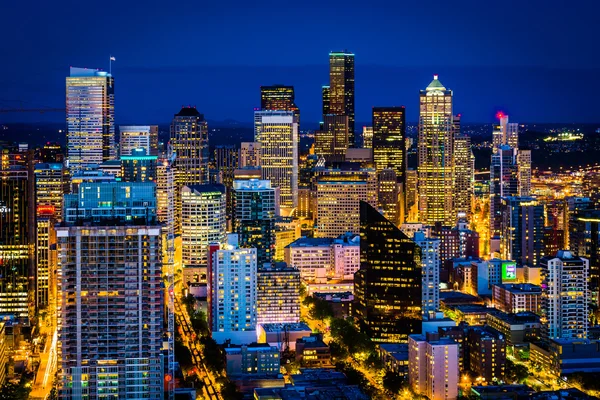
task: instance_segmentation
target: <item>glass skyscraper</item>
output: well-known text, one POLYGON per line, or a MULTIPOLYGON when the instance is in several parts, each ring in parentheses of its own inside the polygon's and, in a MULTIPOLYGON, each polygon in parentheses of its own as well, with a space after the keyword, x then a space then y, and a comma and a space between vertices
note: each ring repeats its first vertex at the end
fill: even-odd
POLYGON ((67 127, 67 155, 69 168, 78 168, 87 164, 98 164, 116 157, 114 118, 114 78, 107 72, 95 69, 79 68, 71 67, 70 76, 66 78, 66 105, 67 127))
POLYGON ((327 112, 323 114, 344 115, 348 116, 349 122, 348 126, 349 134, 349 141, 351 148, 354 144, 355 112, 355 69, 354 65, 355 61, 354 54, 347 51, 341 52, 330 52, 329 56, 330 70, 330 82, 328 90, 323 89, 323 98, 324 102, 323 106, 324 112, 327 108, 327 112), (326 106, 326 98, 329 98, 326 106))

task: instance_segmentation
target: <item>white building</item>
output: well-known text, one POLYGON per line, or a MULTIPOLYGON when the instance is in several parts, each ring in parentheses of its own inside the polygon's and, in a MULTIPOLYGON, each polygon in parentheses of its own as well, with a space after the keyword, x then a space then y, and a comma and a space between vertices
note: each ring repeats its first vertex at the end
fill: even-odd
POLYGON ((175 233, 175 199, 176 195, 175 174, 175 170, 171 165, 169 161, 165 159, 160 161, 157 165, 156 178, 157 208, 157 217, 160 223, 164 225, 167 233, 175 233))
POLYGON ((225 245, 223 249, 216 250, 212 255, 212 268, 209 274, 211 281, 210 294, 210 315, 212 336, 218 343, 222 343, 229 339, 234 344, 245 344, 254 342, 256 338, 257 308, 257 253, 255 248, 237 248, 232 245, 225 245))
POLYGON ((432 400, 453 400, 458 398, 459 362, 459 344, 450 338, 440 338, 438 333, 423 335, 409 335, 409 383, 415 392, 432 400))
POLYGON ((182 205, 182 263, 188 267, 207 267, 208 251, 208 244, 213 243, 223 243, 226 238, 226 205, 225 186, 216 184, 212 185, 194 185, 184 186, 181 193, 182 205))
POLYGON ((285 249, 285 260, 288 265, 299 269, 301 277, 304 281, 311 281, 317 278, 353 279, 355 273, 360 267, 360 235, 352 234, 347 233, 337 238, 301 238, 288 245, 285 249))
POLYGON ((154 125, 150 126, 119 126, 120 136, 120 156, 127 156, 132 154, 132 150, 140 148, 146 150, 147 155, 154 155, 158 156, 158 125, 154 125))
POLYGON ((255 141, 260 143, 260 160, 262 171, 262 179, 271 181, 272 185, 280 188, 280 204, 284 207, 297 207, 298 177, 298 120, 293 111, 255 111, 255 141))
POLYGON ((586 339, 588 332, 588 312, 590 297, 588 288, 589 266, 589 260, 575 255, 568 250, 561 250, 554 256, 543 257, 540 262, 542 277, 542 295, 541 304, 542 314, 541 318, 543 335, 546 339, 586 339))
POLYGON ((440 300, 440 293, 439 289, 440 281, 440 240, 426 237, 424 232, 420 231, 414 233, 413 241, 421 248, 422 282, 422 312, 425 317, 439 310, 440 300))

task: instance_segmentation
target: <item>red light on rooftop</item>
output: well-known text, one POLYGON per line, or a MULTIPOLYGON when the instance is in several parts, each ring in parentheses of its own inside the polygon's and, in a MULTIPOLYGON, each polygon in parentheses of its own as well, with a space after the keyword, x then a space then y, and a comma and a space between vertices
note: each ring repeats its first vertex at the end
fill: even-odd
POLYGON ((499 119, 501 119, 505 117, 506 115, 501 111, 500 111, 496 114, 496 118, 499 119))

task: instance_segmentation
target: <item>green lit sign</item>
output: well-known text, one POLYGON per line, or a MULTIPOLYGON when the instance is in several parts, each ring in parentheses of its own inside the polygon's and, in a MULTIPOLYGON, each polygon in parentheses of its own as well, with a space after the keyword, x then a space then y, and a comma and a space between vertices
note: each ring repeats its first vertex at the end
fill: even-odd
POLYGON ((502 265, 502 282, 512 281, 516 281, 517 277, 516 270, 516 264, 513 262, 503 262, 502 265))

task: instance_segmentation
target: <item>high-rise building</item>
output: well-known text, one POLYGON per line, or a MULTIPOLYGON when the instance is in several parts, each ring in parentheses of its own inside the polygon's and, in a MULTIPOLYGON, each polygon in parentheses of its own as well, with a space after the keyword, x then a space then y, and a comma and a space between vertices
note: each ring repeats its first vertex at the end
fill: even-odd
POLYGON ((519 184, 518 179, 518 167, 514 149, 502 144, 491 157, 490 178, 490 238, 500 237, 502 228, 502 212, 501 203, 503 197, 517 196, 519 184))
POLYGON ((377 208, 377 177, 374 169, 361 169, 357 170, 345 169, 323 169, 318 172, 316 184, 316 214, 315 237, 336 237, 349 232, 358 234, 360 229, 360 201, 365 201, 377 208))
POLYGON ((234 232, 238 233, 240 248, 255 248, 257 253, 257 261, 259 266, 273 261, 275 249, 276 192, 269 181, 261 180, 248 180, 246 181, 234 181, 233 186, 234 209, 233 224, 234 232))
POLYGON ((519 140, 518 123, 509 123, 509 117, 502 112, 498 112, 495 117, 499 119, 499 124, 494 126, 494 129, 492 135, 492 146, 494 154, 500 146, 505 145, 517 150, 519 146, 519 140))
POLYGON ((288 265, 298 269, 303 280, 310 281, 320 277, 327 277, 337 279, 353 279, 356 272, 360 267, 360 236, 353 234, 344 234, 337 238, 311 238, 303 237, 288 245, 285 250, 285 260, 288 265))
POLYGON ((284 263, 276 263, 272 264, 266 264, 257 271, 257 324, 278 323, 296 323, 300 322, 300 272, 295 268, 289 267, 284 263))
POLYGON ((60 395, 63 399, 102 398, 163 398, 163 312, 164 305, 161 254, 161 229, 155 219, 155 183, 130 183, 114 182, 81 185, 78 193, 65 196, 65 223, 57 228, 60 305, 58 331, 58 352, 60 395))
MULTIPOLYGON (((36 222, 36 258, 35 293, 36 297, 35 302, 37 310, 49 307, 51 298, 56 301, 54 290, 56 286, 56 267, 57 263, 56 250, 56 233, 55 228, 56 220, 53 210, 49 208, 45 211, 38 206, 36 222)), ((52 308, 49 312, 56 312, 52 308)))
POLYGON ((255 140, 261 144, 261 157, 262 179, 271 181, 272 186, 280 188, 280 205, 286 207, 295 207, 297 203, 298 177, 298 125, 297 118, 292 111, 255 111, 255 140))
POLYGON ((293 111, 299 122, 300 113, 298 108, 295 103, 295 94, 293 86, 277 85, 270 86, 261 86, 261 110, 288 111, 293 111))
POLYGON ((121 163, 121 179, 125 182, 155 182, 157 175, 157 155, 148 155, 145 149, 141 148, 131 150, 130 155, 123 155, 120 157, 121 163))
POLYGON ((503 258, 510 260, 514 260, 521 265, 536 266, 543 256, 544 216, 544 205, 533 198, 529 197, 507 197, 502 199, 501 207, 502 209, 502 221, 501 252, 503 258))
POLYGON ((427 238, 422 230, 414 233, 413 241, 418 245, 421 250, 422 286, 422 314, 426 317, 440 309, 440 268, 441 264, 440 259, 440 240, 435 238, 427 238))
POLYGON ((360 329, 376 342, 407 342, 409 334, 421 333, 422 313, 422 292, 421 249, 395 225, 386 219, 367 203, 361 200, 360 205, 360 258, 361 266, 354 279, 354 293, 356 302, 353 313, 359 322, 360 329))
POLYGON ((221 249, 217 250, 211 255, 212 265, 210 297, 212 297, 211 303, 211 330, 213 338, 218 342, 223 342, 229 338, 233 343, 241 341, 235 337, 247 335, 256 337, 257 309, 257 253, 255 248, 237 248, 233 245, 226 245, 221 249))
POLYGON ((400 210, 401 200, 399 197, 399 193, 396 172, 390 168, 382 169, 378 174, 378 204, 386 218, 397 225, 400 223, 400 210))
POLYGON ((226 209, 225 186, 217 184, 207 184, 205 185, 187 185, 182 188, 182 232, 181 236, 182 256, 182 262, 185 267, 206 267, 208 260, 208 246, 212 243, 224 243, 226 238, 226 209))
POLYGON ((145 149, 147 155, 158 156, 158 125, 151 125, 149 126, 119 126, 120 138, 120 156, 126 156, 131 155, 134 149, 145 149))
POLYGON ((405 138, 406 140, 405 109, 404 105, 396 107, 373 107, 372 112, 373 138, 373 160, 378 173, 384 169, 391 168, 395 171, 398 183, 404 184, 405 180, 406 161, 405 138))
POLYGON ((543 257, 540 261, 542 280, 541 318, 542 326, 542 336, 546 339, 587 339, 588 330, 589 292, 588 288, 589 268, 589 260, 576 256, 571 252, 566 250, 561 250, 554 256, 543 257))
POLYGON ((454 177, 455 181, 454 190, 454 205, 457 215, 463 215, 470 220, 472 209, 472 201, 474 193, 474 156, 471 149, 471 139, 469 136, 460 134, 455 131, 454 144, 454 177))
POLYGON ((518 195, 522 197, 530 196, 531 190, 531 170, 532 166, 531 157, 531 150, 519 149, 517 153, 518 179, 519 183, 518 190, 518 195))
POLYGON ((241 144, 239 160, 239 168, 254 167, 259 167, 261 164, 260 158, 261 150, 261 146, 259 142, 242 142, 241 144))
POLYGON ((466 345, 468 354, 469 364, 468 369, 473 372, 476 376, 481 377, 484 382, 489 383, 499 380, 504 380, 506 359, 506 337, 501 333, 492 328, 487 327, 469 327, 466 339, 466 345))
POLYGON ((456 220, 453 202, 454 198, 453 189, 454 182, 453 169, 453 147, 454 130, 452 108, 453 92, 445 88, 438 79, 438 75, 434 75, 434 79, 425 90, 420 90, 420 108, 418 146, 418 180, 420 221, 427 224, 442 222, 447 225, 453 225, 456 220))
POLYGON ((349 120, 347 115, 324 115, 320 130, 315 132, 315 146, 314 151, 317 156, 324 157, 326 161, 344 161, 346 152, 349 147, 349 120))
POLYGON ((438 333, 431 332, 423 335, 419 334, 410 335, 408 339, 409 353, 409 382, 413 390, 418 394, 423 395, 432 400, 454 400, 458 398, 459 369, 459 344, 451 338, 440 338, 438 333))
POLYGON ((116 157, 114 118, 114 79, 111 74, 102 70, 70 67, 70 76, 66 78, 66 104, 67 126, 67 156, 69 169, 79 168, 87 164, 98 164, 116 157))
POLYGON ((175 233, 175 199, 176 195, 175 188, 175 171, 171 164, 170 160, 166 159, 161 159, 157 165, 156 183, 157 199, 157 218, 159 222, 165 226, 165 233, 175 233))
POLYGON ((373 127, 371 126, 363 126, 363 148, 372 148, 373 146, 373 134, 374 136, 373 127))
POLYGON ((593 295, 597 296, 600 286, 600 210, 593 210, 581 210, 573 212, 570 217, 569 225, 570 249, 575 254, 581 257, 586 257, 589 261, 589 288, 593 295))
POLYGON ((30 314, 29 306, 34 304, 35 274, 35 239, 36 235, 35 218, 36 213, 33 178, 33 169, 16 165, 0 171, 0 264, 4 271, 0 277, 0 314, 26 322, 30 314))
POLYGON ((40 163, 35 165, 34 173, 35 175, 35 185, 36 201, 37 210, 46 214, 51 211, 53 216, 60 221, 62 214, 62 210, 63 196, 66 191, 65 178, 65 169, 62 163, 40 163))
POLYGON ((174 117, 171 124, 171 144, 176 156, 174 165, 177 173, 176 180, 179 186, 187 184, 202 184, 208 182, 208 163, 209 159, 208 136, 208 126, 203 114, 200 114, 195 107, 183 107, 174 117))
MULTIPOLYGON (((327 91, 328 103, 328 111, 322 114, 344 115, 348 116, 348 125, 349 143, 352 148, 355 143, 354 139, 355 117, 355 81, 354 54, 346 51, 340 52, 330 52, 329 56, 330 70, 330 83, 327 91)), ((325 99, 326 95, 324 90, 323 96, 324 102, 323 107, 325 112, 325 99)))

